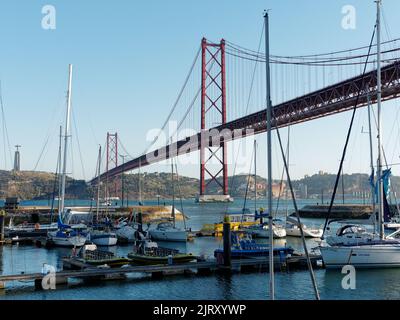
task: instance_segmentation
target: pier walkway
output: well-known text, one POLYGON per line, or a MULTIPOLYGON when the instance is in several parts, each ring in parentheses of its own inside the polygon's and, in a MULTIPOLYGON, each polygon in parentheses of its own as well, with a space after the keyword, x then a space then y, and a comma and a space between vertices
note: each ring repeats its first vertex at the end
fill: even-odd
MULTIPOLYGON (((99 281, 113 279, 124 279, 127 273, 138 273, 151 274, 152 278, 161 278, 165 276, 183 274, 202 275, 213 274, 213 273, 256 272, 267 270, 269 265, 268 258, 262 258, 253 258, 237 260, 232 260, 231 267, 228 267, 218 264, 216 260, 204 261, 200 261, 183 264, 161 265, 152 265, 136 266, 128 265, 117 268, 112 268, 96 267, 85 264, 74 259, 64 258, 63 263, 64 270, 55 272, 56 284, 67 284, 69 279, 74 278, 99 281), (68 270, 70 269, 79 269, 77 270, 68 270)), ((37 289, 42 289, 42 280, 47 275, 40 273, 33 273, 29 274, 21 273, 22 274, 6 275, 0 276, 0 288, 4 289, 7 282, 14 281, 33 281, 37 289)), ((305 269, 307 266, 305 255, 288 257, 284 263, 275 263, 276 269, 282 271, 305 269)), ((317 268, 321 268, 321 256, 317 255, 312 255, 311 259, 313 266, 317 268)))

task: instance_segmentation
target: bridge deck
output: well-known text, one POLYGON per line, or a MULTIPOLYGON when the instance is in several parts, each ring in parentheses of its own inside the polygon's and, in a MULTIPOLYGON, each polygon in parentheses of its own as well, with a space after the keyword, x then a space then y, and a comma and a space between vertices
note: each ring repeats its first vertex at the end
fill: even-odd
MULTIPOLYGON (((364 74, 338 83, 275 106, 273 110, 273 128, 291 125, 347 111, 353 108, 358 98, 357 108, 368 105, 368 92, 372 103, 376 101, 377 72, 375 70, 364 74)), ((155 163, 180 155, 196 151, 201 148, 201 133, 176 142, 132 160, 114 168, 107 173, 102 174, 100 178, 111 177, 135 169, 155 163)), ((228 141, 266 131, 266 111, 262 110, 208 130, 218 132, 216 139, 209 138, 208 145, 206 141, 205 146, 218 146, 223 140, 228 141), (233 134, 236 129, 236 134, 240 132, 241 136, 233 134)), ((382 68, 382 101, 389 100, 398 97, 400 93, 400 62, 397 61, 382 68)), ((90 181, 94 183, 96 179, 90 181)))

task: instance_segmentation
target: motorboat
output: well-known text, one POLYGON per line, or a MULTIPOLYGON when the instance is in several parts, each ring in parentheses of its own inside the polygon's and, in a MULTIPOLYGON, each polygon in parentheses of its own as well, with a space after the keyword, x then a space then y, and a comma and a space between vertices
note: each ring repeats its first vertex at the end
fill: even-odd
POLYGON ((57 223, 44 224, 36 223, 35 224, 31 223, 25 223, 14 226, 12 222, 12 218, 11 218, 8 226, 4 228, 5 237, 10 238, 28 238, 46 236, 48 232, 55 231, 59 228, 57 223))
POLYGON ((179 250, 167 248, 159 247, 157 242, 151 240, 148 235, 143 232, 138 231, 136 234, 137 238, 132 252, 127 255, 133 264, 147 265, 162 264, 187 263, 198 258, 190 253, 188 254, 179 252, 179 250))
POLYGON ((157 243, 153 241, 144 242, 138 249, 128 254, 128 258, 135 264, 146 265, 167 264, 171 264, 186 263, 194 260, 198 257, 191 255, 193 254, 180 253, 179 250, 167 248, 163 248, 159 247, 157 243))
POLYGON ((118 267, 129 264, 129 259, 122 257, 117 256, 113 253, 108 251, 99 250, 95 244, 88 244, 81 247, 75 256, 71 257, 86 264, 97 266, 101 266, 106 265, 112 268, 114 267, 118 267))
MULTIPOLYGON (((252 226, 258 224, 257 217, 256 219, 255 214, 251 213, 250 214, 250 210, 246 208, 245 210, 244 208, 242 213, 238 213, 230 212, 225 215, 225 216, 229 218, 230 226, 232 231, 236 231, 240 229, 240 228, 252 226)), ((216 233, 221 234, 223 231, 223 226, 224 222, 222 221, 211 225, 206 225, 202 228, 205 230, 211 230, 216 233)))
MULTIPOLYGON (((232 245, 231 250, 231 259, 240 259, 258 257, 268 257, 270 250, 270 246, 266 244, 262 244, 256 243, 254 239, 248 233, 241 238, 238 233, 232 231, 231 237, 231 241, 232 245)), ((292 248, 284 246, 285 247, 274 247, 273 250, 274 260, 277 260, 278 262, 282 262, 295 251, 292 248)), ((222 259, 224 252, 223 248, 219 248, 214 251, 214 256, 218 259, 222 259)))

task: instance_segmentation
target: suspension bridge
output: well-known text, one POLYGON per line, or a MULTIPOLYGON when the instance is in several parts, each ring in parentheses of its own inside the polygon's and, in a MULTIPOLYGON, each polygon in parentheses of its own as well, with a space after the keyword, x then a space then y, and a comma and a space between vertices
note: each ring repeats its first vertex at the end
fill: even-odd
MULTIPOLYGON (((113 151, 106 157, 111 159, 112 166, 107 166, 100 179, 110 178, 132 170, 147 166, 175 157, 200 150, 200 181, 199 192, 200 198, 208 196, 207 187, 214 182, 220 187, 219 197, 223 201, 229 199, 228 181, 227 142, 261 133, 266 132, 265 87, 265 56, 260 50, 261 36, 258 51, 250 50, 224 40, 216 43, 203 39, 189 72, 174 104, 158 135, 141 154, 122 164, 118 164, 116 140, 108 140, 108 149, 113 151), (176 121, 177 125, 174 132, 168 132, 170 138, 162 144, 160 137, 170 121, 176 121)), ((279 128, 332 115, 350 110, 355 107, 360 108, 376 101, 377 93, 376 51, 376 46, 367 46, 352 49, 320 54, 297 56, 271 56, 271 95, 273 103, 272 129, 279 128)), ((382 101, 398 98, 400 92, 400 65, 398 39, 383 42, 382 60, 384 64, 382 71, 382 101)))

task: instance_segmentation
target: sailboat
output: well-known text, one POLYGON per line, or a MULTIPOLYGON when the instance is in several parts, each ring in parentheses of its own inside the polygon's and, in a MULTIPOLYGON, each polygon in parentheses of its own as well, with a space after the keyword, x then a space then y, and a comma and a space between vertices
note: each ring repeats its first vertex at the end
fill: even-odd
MULTIPOLYGON (((107 230, 111 226, 107 225, 108 219, 106 219, 106 225, 99 225, 99 216, 100 194, 100 190, 101 182, 100 184, 101 161, 101 147, 100 145, 98 156, 97 173, 98 181, 97 192, 96 215, 97 219, 96 220, 97 226, 92 225, 92 227, 88 235, 88 239, 98 246, 113 246, 117 244, 117 237, 116 233, 107 230)), ((93 220, 92 223, 93 225, 93 220)))
POLYGON ((339 268, 345 265, 352 265, 356 267, 376 268, 393 267, 400 267, 400 240, 395 238, 400 232, 400 230, 396 231, 389 236, 385 236, 384 229, 384 191, 382 179, 381 142, 381 105, 382 101, 381 96, 381 46, 380 41, 381 25, 380 21, 381 15, 381 0, 377 0, 377 20, 376 24, 377 32, 377 94, 378 116, 378 150, 377 173, 378 199, 378 235, 374 234, 374 237, 365 241, 360 241, 356 244, 345 242, 329 246, 320 246, 321 255, 324 263, 327 268, 339 268))
MULTIPOLYGON (((285 227, 286 235, 293 237, 302 237, 302 230, 303 232, 303 236, 309 238, 320 238, 323 234, 323 229, 314 227, 307 227, 305 224, 301 223, 301 229, 297 218, 288 215, 288 204, 286 201, 286 212, 285 216, 286 220, 285 227)), ((288 126, 287 148, 286 153, 287 162, 290 163, 289 157, 290 153, 290 126, 288 126)), ((288 191, 286 187, 286 195, 285 197, 287 202, 288 196, 288 191)), ((282 173, 282 182, 283 180, 283 172, 282 173)))
MULTIPOLYGON (((301 232, 297 219, 294 218, 289 216, 286 220, 286 228, 285 228, 287 236, 297 237, 301 237, 301 232)), ((303 233, 305 237, 312 238, 321 238, 324 229, 318 228, 307 227, 305 224, 302 224, 303 233)))
POLYGON ((66 121, 64 141, 64 147, 63 170, 61 178, 61 196, 60 207, 58 217, 58 228, 56 231, 48 232, 47 237, 49 242, 57 246, 75 247, 79 247, 84 245, 87 239, 85 233, 81 229, 73 228, 69 225, 64 224, 62 220, 63 215, 65 210, 65 196, 66 178, 67 160, 68 142, 70 127, 71 100, 72 78, 72 66, 70 63, 69 68, 69 78, 68 85, 67 104, 66 121))
POLYGON ((149 233, 152 239, 156 240, 176 242, 187 242, 188 234, 186 230, 176 227, 175 208, 175 199, 174 176, 174 168, 173 161, 171 158, 171 166, 172 170, 171 177, 173 195, 172 212, 172 216, 173 222, 162 222, 157 225, 157 227, 149 230, 149 233))
MULTIPOLYGON (((270 238, 269 224, 263 223, 263 212, 258 212, 257 209, 257 177, 256 173, 257 169, 257 157, 256 153, 257 149, 257 144, 255 139, 254 142, 254 188, 255 196, 254 194, 255 216, 255 221, 260 216, 260 223, 250 225, 244 228, 245 231, 249 233, 254 237, 261 238, 270 238)), ((286 237, 286 233, 285 228, 278 224, 273 222, 272 225, 272 230, 273 238, 282 238, 286 237)))

